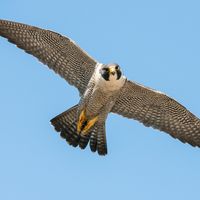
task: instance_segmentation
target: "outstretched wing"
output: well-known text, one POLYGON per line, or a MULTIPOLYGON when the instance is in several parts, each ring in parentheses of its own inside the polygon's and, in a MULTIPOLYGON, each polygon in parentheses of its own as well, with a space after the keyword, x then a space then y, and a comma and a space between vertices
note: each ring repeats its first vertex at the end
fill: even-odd
POLYGON ((119 96, 112 110, 112 112, 119 114, 125 117, 135 119, 143 123, 144 125, 152 127, 168 133, 175 138, 177 138, 183 142, 186 142, 194 146, 200 146, 200 120, 180 104, 171 98, 159 92, 132 82, 128 80, 123 87, 119 96))
POLYGON ((78 88, 81 94, 83 93, 95 69, 96 61, 93 59, 70 39, 59 34, 54 32, 23 24, 4 20, 0 20, 0 36, 7 38, 11 42, 15 44, 20 48, 24 50, 28 53, 36 57, 43 63, 47 65, 62 77, 70 84, 78 88))

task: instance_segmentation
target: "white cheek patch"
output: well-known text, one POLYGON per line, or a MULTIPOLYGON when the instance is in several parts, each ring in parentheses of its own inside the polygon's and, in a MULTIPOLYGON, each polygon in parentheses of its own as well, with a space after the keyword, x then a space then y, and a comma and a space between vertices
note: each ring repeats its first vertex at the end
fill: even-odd
POLYGON ((97 83, 102 77, 100 73, 100 69, 102 68, 103 64, 99 63, 97 63, 95 71, 95 82, 97 83))

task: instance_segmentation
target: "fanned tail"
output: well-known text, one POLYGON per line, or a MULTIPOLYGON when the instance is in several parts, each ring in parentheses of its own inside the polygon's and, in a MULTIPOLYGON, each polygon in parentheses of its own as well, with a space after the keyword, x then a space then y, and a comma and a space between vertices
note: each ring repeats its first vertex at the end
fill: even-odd
POLYGON ((105 132, 105 125, 103 124, 96 123, 89 133, 85 134, 87 135, 82 135, 77 133, 77 115, 78 105, 76 105, 71 108, 57 116, 51 120, 51 124, 54 126, 56 131, 60 132, 61 137, 65 139, 68 143, 74 147, 75 147, 79 146, 81 149, 85 149, 89 141, 90 141, 90 148, 92 152, 96 152, 97 151, 99 155, 106 155, 107 153, 107 148, 105 132))

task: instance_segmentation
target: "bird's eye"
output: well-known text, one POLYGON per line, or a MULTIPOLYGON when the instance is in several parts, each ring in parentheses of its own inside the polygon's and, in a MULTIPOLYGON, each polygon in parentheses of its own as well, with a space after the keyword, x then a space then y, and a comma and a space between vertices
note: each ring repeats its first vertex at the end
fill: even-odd
POLYGON ((117 70, 119 70, 119 66, 118 65, 114 68, 117 70))
POLYGON ((101 68, 105 71, 109 71, 109 69, 107 68, 101 68))

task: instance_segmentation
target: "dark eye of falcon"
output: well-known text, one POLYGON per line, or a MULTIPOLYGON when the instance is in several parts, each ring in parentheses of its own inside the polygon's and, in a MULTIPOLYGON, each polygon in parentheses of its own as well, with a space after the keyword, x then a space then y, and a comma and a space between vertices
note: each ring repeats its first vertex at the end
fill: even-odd
POLYGON ((115 68, 117 70, 119 70, 119 66, 117 64, 115 68))
POLYGON ((110 70, 108 68, 104 68, 101 70, 108 71, 110 70))
POLYGON ((102 68, 102 70, 100 70, 100 72, 103 78, 107 81, 109 81, 109 69, 107 68, 102 68))
POLYGON ((115 68, 117 73, 117 80, 119 80, 120 79, 122 74, 120 68, 118 64, 115 68))

